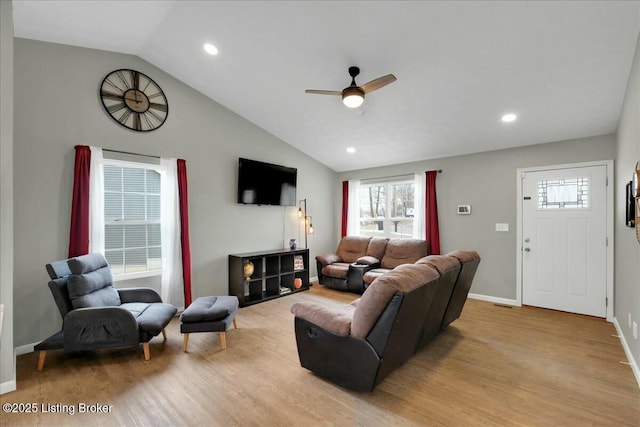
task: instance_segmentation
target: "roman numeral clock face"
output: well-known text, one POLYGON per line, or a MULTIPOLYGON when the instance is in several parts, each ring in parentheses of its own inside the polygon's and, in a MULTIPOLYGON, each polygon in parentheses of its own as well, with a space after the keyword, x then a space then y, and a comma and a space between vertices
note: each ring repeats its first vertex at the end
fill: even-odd
POLYGON ((168 115, 168 103, 165 95, 161 88, 148 76, 138 71, 127 69, 121 69, 109 73, 102 82, 100 90, 100 96, 104 107, 108 114, 121 125, 135 131, 145 132, 159 128, 165 122, 168 115))

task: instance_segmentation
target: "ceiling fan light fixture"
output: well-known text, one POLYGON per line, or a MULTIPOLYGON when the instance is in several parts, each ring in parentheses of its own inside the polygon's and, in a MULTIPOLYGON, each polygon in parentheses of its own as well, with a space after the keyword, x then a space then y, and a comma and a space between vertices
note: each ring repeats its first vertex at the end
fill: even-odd
POLYGON ((510 113, 503 115, 501 119, 503 121, 501 122, 509 123, 514 121, 517 119, 517 115, 513 113, 510 113))
POLYGON ((205 43, 203 46, 204 50, 211 55, 216 55, 218 54, 218 50, 216 46, 214 45, 209 43, 205 43))
POLYGON ((358 87, 349 87, 343 90, 342 98, 344 105, 350 108, 356 108, 362 105, 364 101, 364 92, 358 87))

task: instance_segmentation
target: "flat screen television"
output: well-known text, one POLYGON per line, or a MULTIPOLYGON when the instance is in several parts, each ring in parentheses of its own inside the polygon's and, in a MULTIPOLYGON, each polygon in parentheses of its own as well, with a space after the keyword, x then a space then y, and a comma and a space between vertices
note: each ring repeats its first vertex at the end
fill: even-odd
POLYGON ((237 196, 237 202, 243 204, 270 205, 295 206, 297 203, 296 196, 297 174, 297 169, 243 158, 239 158, 237 196))

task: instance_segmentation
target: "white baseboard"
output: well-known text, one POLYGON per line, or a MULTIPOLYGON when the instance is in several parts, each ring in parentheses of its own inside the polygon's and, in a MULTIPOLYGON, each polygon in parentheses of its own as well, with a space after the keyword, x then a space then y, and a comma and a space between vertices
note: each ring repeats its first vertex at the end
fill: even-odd
POLYGON ((514 306, 521 306, 516 299, 509 299, 478 294, 473 293, 469 293, 467 298, 470 298, 500 304, 514 306))
POLYGON ((14 391, 17 389, 16 381, 15 380, 11 380, 3 383, 0 383, 0 395, 14 391))
POLYGON ((35 343, 33 343, 20 346, 19 346, 15 348, 15 352, 16 356, 17 356, 34 352, 34 348, 39 342, 35 343))
POLYGON ((14 350, 13 361, 13 378, 12 380, 1 383, 0 384, 0 395, 14 391, 17 389, 16 376, 16 355, 14 350))
POLYGON ((618 322, 617 318, 614 318, 613 322, 618 335, 621 342, 627 358, 633 373, 640 389, 640 370, 638 364, 638 362, 634 359, 625 337, 618 322))

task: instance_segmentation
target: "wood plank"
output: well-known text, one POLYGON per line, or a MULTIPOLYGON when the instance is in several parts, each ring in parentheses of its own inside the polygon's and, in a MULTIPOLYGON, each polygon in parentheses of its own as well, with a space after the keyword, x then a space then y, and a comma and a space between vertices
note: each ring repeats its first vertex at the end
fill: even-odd
POLYGON ((244 327, 227 331, 232 343, 224 352, 218 345, 216 333, 191 334, 189 353, 184 353, 178 317, 168 325, 168 338, 156 337, 150 343, 154 357, 147 363, 138 348, 99 351, 89 355, 69 356, 60 351, 47 351, 47 368, 38 373, 36 352, 17 357, 17 391, 0 396, 0 402, 68 405, 76 410, 74 417, 63 413, 2 413, 1 425, 249 425, 509 425, 516 426, 549 425, 640 426, 640 391, 629 366, 619 363, 627 359, 612 325, 600 319, 529 307, 507 308, 476 300, 468 300, 461 317, 431 343, 385 379, 371 394, 347 391, 300 368, 290 307, 295 301, 312 301, 344 305, 359 296, 330 290, 315 284, 310 291, 239 309, 244 327), (79 403, 112 405, 109 413, 78 413, 79 403))

